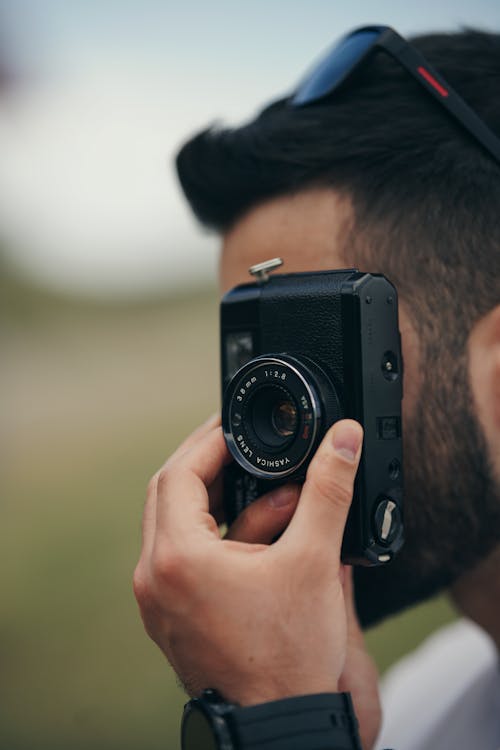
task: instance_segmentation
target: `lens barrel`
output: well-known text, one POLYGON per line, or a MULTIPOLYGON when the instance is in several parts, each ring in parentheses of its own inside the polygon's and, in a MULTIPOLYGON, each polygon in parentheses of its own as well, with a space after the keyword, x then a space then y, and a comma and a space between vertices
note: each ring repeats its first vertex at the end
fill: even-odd
POLYGON ((232 456, 249 473, 259 478, 276 479, 304 473, 308 462, 326 429, 342 416, 338 397, 333 383, 317 365, 309 360, 283 355, 264 355, 251 360, 238 371, 228 385, 223 399, 222 422, 225 439, 232 456))

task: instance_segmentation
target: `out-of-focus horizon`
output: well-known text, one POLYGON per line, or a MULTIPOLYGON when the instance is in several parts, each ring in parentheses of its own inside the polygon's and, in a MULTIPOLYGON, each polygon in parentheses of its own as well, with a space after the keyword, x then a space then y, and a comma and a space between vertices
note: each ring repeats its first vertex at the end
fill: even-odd
POLYGON ((500 7, 495 0, 448 0, 437 5, 427 0, 414 6, 393 1, 346 4, 269 0, 237 5, 226 0, 208 4, 195 0, 178 3, 147 0, 133 2, 73 0, 1 0, 0 11, 0 238, 7 263, 44 286, 89 296, 137 296, 215 280, 216 239, 196 226, 178 190, 171 158, 186 136, 216 120, 235 123, 250 115, 265 102, 289 90, 318 53, 351 27, 371 22, 388 23, 404 34, 443 29, 453 30, 465 25, 489 29, 500 28, 500 7))

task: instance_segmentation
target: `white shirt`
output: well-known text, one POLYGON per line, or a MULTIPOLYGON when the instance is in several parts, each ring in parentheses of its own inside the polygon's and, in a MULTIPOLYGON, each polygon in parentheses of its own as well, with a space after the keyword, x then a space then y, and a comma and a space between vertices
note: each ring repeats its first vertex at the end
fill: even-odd
POLYGON ((382 701, 384 717, 380 735, 375 746, 376 750, 388 748, 396 750, 500 750, 500 661, 494 643, 479 627, 467 620, 461 620, 443 628, 429 638, 414 652, 403 659, 390 669, 382 682, 382 701))

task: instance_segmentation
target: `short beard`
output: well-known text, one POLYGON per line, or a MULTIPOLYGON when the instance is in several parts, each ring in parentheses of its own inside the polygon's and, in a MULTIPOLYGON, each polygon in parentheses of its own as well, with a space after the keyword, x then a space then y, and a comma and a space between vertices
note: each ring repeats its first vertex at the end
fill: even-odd
POLYGON ((488 456, 488 448, 474 411, 474 403, 468 376, 468 363, 465 350, 461 356, 445 350, 442 342, 436 342, 426 353, 427 366, 418 406, 414 417, 404 425, 405 503, 404 507, 406 540, 404 547, 394 562, 385 567, 367 568, 357 567, 354 572, 356 604, 362 626, 367 627, 394 613, 429 598, 454 582, 466 571, 471 570, 498 545, 500 534, 500 489, 488 456))

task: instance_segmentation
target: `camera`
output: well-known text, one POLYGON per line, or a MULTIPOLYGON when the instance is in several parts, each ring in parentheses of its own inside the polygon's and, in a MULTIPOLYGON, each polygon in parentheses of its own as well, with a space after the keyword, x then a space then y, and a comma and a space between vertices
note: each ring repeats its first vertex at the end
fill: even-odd
POLYGON ((250 269, 257 280, 234 288, 222 298, 220 309, 222 402, 222 426, 227 446, 234 460, 224 472, 224 508, 229 525, 248 504, 273 488, 290 481, 303 482, 309 464, 327 429, 338 420, 349 416, 362 424, 364 429, 363 449, 342 546, 342 560, 350 564, 377 565, 389 563, 403 544, 403 487, 401 409, 403 375, 396 288, 383 275, 366 273, 353 269, 269 275, 282 262, 275 258, 250 269))

